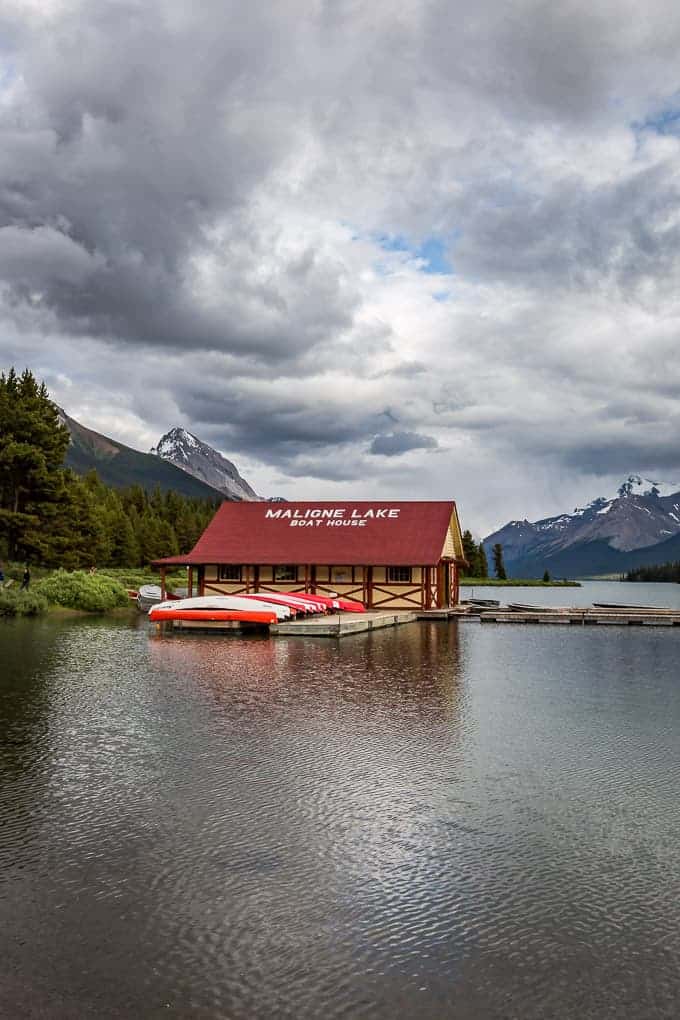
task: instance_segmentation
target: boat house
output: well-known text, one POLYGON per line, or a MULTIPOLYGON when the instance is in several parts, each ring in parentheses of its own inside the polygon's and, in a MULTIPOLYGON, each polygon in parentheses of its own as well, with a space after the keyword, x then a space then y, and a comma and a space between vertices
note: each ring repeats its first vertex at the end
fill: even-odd
POLYGON ((224 502, 190 553, 155 561, 161 572, 161 586, 165 591, 165 572, 168 567, 187 566, 190 594, 240 594, 264 590, 337 594, 342 597, 359 600, 372 609, 442 608, 457 604, 459 596, 459 567, 465 563, 459 519, 454 501, 415 501, 411 502, 224 502))

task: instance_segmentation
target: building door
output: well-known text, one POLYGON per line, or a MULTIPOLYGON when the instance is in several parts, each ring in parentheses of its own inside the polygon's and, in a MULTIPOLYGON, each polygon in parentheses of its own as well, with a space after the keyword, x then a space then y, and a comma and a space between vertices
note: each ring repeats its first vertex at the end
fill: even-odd
POLYGON ((443 572, 444 578, 444 591, 443 606, 448 608, 451 604, 451 568, 449 563, 445 563, 443 572))

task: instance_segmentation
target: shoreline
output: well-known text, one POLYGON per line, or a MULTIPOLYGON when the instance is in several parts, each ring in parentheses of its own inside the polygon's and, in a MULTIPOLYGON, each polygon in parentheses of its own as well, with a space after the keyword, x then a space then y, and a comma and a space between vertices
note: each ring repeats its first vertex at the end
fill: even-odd
POLYGON ((555 587, 559 588, 576 587, 582 587, 582 582, 573 580, 561 581, 543 581, 539 579, 512 579, 500 580, 493 578, 460 578, 460 588, 479 587, 555 587))

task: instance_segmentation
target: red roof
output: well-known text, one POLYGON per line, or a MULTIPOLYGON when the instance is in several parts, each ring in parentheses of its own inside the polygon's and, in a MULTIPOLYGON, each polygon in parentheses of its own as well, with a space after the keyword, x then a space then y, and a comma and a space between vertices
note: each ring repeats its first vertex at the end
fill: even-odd
POLYGON ((456 508, 454 501, 363 502, 224 502, 190 554, 154 561, 160 565, 243 564, 430 565, 439 563, 452 515, 458 532, 456 508))

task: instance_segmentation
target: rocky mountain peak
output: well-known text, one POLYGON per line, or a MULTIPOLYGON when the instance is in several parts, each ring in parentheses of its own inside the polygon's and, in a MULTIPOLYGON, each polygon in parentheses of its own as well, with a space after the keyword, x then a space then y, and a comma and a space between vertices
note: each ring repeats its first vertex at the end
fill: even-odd
POLYGON ((222 492, 227 498, 245 501, 257 501, 261 499, 241 475, 235 465, 215 449, 181 426, 175 426, 162 436, 157 445, 150 452, 170 462, 222 492))
MULTIPOLYGON (((632 473, 624 481, 612 498, 600 496, 584 507, 577 507, 573 511, 533 522, 513 520, 484 540, 487 547, 499 541, 504 547, 506 566, 513 570, 534 570, 540 574, 544 568, 559 562, 561 572, 579 557, 586 563, 589 555, 588 549, 595 550, 604 563, 607 557, 606 549, 622 555, 663 544, 680 534, 680 485, 647 479, 632 473)), ((611 562, 620 562, 622 557, 611 556, 611 562)))
POLYGON ((680 491, 680 484, 674 483, 655 481, 649 479, 645 479, 638 475, 629 475, 619 488, 617 493, 619 497, 626 498, 635 495, 649 497, 664 497, 676 494, 680 491))

